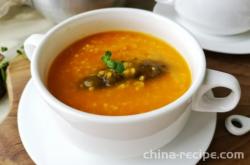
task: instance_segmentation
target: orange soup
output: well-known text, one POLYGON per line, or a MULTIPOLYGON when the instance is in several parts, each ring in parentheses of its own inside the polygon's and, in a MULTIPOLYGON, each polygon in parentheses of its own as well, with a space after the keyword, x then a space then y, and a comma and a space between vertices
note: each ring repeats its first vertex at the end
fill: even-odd
POLYGON ((154 37, 143 33, 127 31, 111 31, 96 34, 86 37, 74 43, 60 53, 56 58, 52 64, 48 74, 48 89, 53 95, 64 103, 72 107, 85 112, 102 115, 115 116, 132 115, 151 111, 166 105, 174 101, 184 94, 190 86, 191 82, 191 74, 188 65, 182 56, 171 46, 167 43, 154 37), (104 78, 114 77, 108 81, 104 78), (91 80, 97 80, 98 83, 95 83, 91 80), (140 68, 144 69, 142 72, 140 68))

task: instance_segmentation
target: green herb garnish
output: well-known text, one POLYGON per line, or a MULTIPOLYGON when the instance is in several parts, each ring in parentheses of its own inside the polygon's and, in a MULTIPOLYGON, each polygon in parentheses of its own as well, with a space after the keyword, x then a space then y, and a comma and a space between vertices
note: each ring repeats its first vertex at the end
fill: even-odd
POLYGON ((125 69, 123 63, 119 61, 116 61, 111 59, 112 53, 111 51, 106 51, 105 53, 101 58, 105 65, 110 69, 111 69, 120 74, 122 74, 125 69))
POLYGON ((18 49, 16 52, 20 55, 24 54, 23 53, 22 51, 18 49))
POLYGON ((25 55, 24 46, 23 45, 18 49, 16 51, 19 56, 20 55, 25 55))
POLYGON ((5 52, 9 50, 8 49, 7 47, 1 47, 1 52, 5 52))

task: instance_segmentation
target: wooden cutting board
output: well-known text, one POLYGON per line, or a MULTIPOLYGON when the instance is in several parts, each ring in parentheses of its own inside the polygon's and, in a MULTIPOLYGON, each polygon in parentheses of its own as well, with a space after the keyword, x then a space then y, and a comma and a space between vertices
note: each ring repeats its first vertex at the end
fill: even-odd
POLYGON ((34 164, 27 154, 20 140, 18 131, 17 126, 17 113, 18 103, 22 92, 26 84, 30 78, 30 62, 26 57, 22 55, 18 55, 11 61, 7 71, 7 84, 10 106, 10 112, 8 116, 4 122, 0 126, 0 165, 27 165, 34 164))

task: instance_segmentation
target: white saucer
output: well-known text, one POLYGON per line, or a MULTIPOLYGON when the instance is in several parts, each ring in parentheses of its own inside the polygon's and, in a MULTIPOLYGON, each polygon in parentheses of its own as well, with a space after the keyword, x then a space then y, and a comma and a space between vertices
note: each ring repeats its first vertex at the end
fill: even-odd
MULTIPOLYGON (((151 160, 147 160, 140 157, 136 158, 115 160, 107 159, 95 156, 81 150, 68 141, 66 140, 58 126, 55 122, 55 116, 60 122, 60 124, 66 124, 65 121, 55 114, 50 112, 51 110, 48 106, 39 96, 36 89, 30 81, 25 88, 19 104, 18 115, 18 127, 21 139, 25 148, 30 156, 36 164, 49 165, 58 165, 56 164, 65 165, 72 164, 76 165, 80 164, 97 165, 140 165, 164 165, 168 164, 177 165, 195 165, 199 160, 199 158, 190 159, 186 158, 181 159, 179 158, 175 159, 151 160)), ((213 137, 216 125, 216 113, 204 113, 192 112, 191 117, 188 123, 181 134, 171 143, 160 149, 161 152, 173 152, 177 153, 184 152, 205 152, 207 149, 213 137)))
MULTIPOLYGON (((176 22, 183 26, 191 32, 197 39, 200 43, 203 48, 209 50, 223 53, 236 54, 249 54, 250 52, 250 31, 238 35, 226 36, 220 35, 222 36, 218 36, 204 33, 196 27, 195 27, 179 18, 177 14, 173 8, 172 6, 157 3, 154 8, 153 12, 164 16, 167 17, 175 22, 176 22)), ((166 29, 167 31, 167 26, 166 29)))

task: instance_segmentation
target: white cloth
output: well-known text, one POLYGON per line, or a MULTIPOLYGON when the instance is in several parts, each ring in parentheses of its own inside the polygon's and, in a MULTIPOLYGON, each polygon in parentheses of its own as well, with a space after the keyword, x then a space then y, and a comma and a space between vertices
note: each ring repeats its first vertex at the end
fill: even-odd
POLYGON ((0 18, 7 14, 10 8, 11 7, 17 5, 27 4, 30 3, 30 0, 0 0, 0 18))

